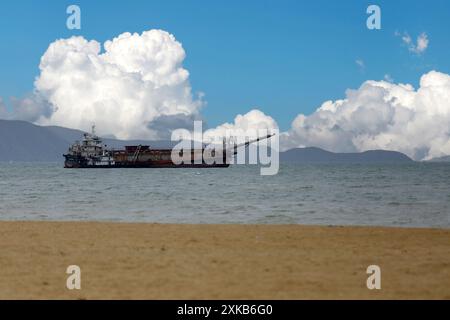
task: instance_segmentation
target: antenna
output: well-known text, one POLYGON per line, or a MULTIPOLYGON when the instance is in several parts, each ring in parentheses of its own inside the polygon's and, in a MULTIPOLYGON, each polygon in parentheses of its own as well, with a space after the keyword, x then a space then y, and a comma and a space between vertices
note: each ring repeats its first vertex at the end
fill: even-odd
POLYGON ((95 136, 95 123, 93 123, 92 127, 91 131, 92 129, 92 135, 95 136))

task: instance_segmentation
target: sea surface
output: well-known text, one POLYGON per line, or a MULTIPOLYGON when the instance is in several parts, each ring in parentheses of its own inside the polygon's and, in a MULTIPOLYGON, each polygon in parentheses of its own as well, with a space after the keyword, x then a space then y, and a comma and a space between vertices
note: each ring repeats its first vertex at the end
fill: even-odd
POLYGON ((61 163, 0 163, 0 220, 77 220, 172 223, 227 223, 353 225, 369 225, 448 228, 450 224, 450 164, 440 163, 383 164, 319 164, 281 165, 279 173, 274 176, 260 176, 259 166, 237 165, 227 168, 187 169, 64 169, 61 163))

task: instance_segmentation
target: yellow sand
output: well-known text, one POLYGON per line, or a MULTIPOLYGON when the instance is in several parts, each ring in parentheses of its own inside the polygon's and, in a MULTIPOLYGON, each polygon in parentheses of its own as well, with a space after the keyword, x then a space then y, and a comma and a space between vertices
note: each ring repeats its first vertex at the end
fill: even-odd
POLYGON ((290 225, 179 225, 163 224, 84 222, 0 222, 0 299, 250 299, 341 299, 345 298, 368 299, 390 298, 413 299, 450 299, 450 230, 429 229, 365 227, 325 227, 290 225), (366 267, 373 264, 381 266, 381 290, 368 290, 366 286, 366 267), (66 285, 66 269, 68 265, 78 265, 81 269, 81 290, 67 290, 66 285))

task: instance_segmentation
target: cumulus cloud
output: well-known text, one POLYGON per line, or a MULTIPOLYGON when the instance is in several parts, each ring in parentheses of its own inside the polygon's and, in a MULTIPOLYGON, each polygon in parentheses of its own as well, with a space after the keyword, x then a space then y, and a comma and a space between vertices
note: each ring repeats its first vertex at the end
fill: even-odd
MULTIPOLYGON (((57 40, 49 45, 40 62, 40 73, 36 80, 34 93, 22 99, 12 98, 13 111, 8 116, 12 118, 30 121, 42 125, 58 125, 66 127, 87 130, 95 123, 99 134, 125 139, 169 139, 173 129, 185 128, 191 132, 194 120, 203 120, 200 111, 203 104, 203 92, 193 97, 189 80, 189 73, 182 65, 185 55, 182 45, 170 34, 161 30, 150 30, 139 34, 124 33, 102 45, 94 40, 87 40, 80 36, 57 40)), ((238 115, 233 123, 226 123, 214 129, 209 130, 209 135, 222 135, 226 129, 242 130, 278 127, 272 118, 257 110, 253 110, 244 115, 238 115)))
POLYGON ((214 140, 215 137, 223 137, 231 135, 248 134, 251 139, 258 134, 258 130, 266 130, 269 132, 273 129, 278 129, 278 126, 275 120, 271 117, 265 114, 261 111, 257 109, 253 109, 245 114, 238 114, 235 118, 233 123, 225 123, 215 128, 210 129, 205 131, 204 136, 205 140, 214 140))
POLYGON ((418 55, 422 54, 428 48, 429 42, 428 35, 424 32, 421 33, 417 38, 416 42, 414 42, 410 35, 406 32, 402 34, 396 32, 396 35, 401 37, 401 38, 403 42, 407 47, 409 51, 414 53, 418 55))
POLYGON ((138 34, 124 33, 113 39, 105 42, 102 49, 101 44, 94 40, 89 41, 80 36, 57 40, 51 43, 40 62, 40 73, 35 82, 35 90, 40 102, 46 101, 43 105, 38 105, 31 99, 15 103, 30 120, 42 125, 56 125, 87 130, 96 122, 100 134, 113 134, 120 139, 143 138, 150 139, 167 138, 167 132, 158 130, 167 124, 186 125, 199 114, 202 104, 201 97, 194 97, 191 90, 188 71, 182 65, 185 55, 184 49, 174 36, 162 30, 151 30, 138 34))
MULTIPOLYGON (((51 44, 41 59, 40 73, 35 82, 35 91, 22 99, 11 98, 12 111, 8 112, 0 98, 0 118, 10 118, 26 120, 45 125, 58 125, 87 130, 96 122, 100 135, 112 134, 121 139, 167 139, 173 129, 184 128, 191 130, 193 121, 201 119, 202 95, 194 96, 189 81, 189 73, 182 65, 185 55, 182 45, 169 33, 159 30, 151 30, 138 34, 124 33, 102 45, 94 40, 89 41, 81 37, 57 40, 51 44)), ((347 90, 345 99, 324 102, 314 113, 308 116, 301 114, 295 118, 290 129, 279 136, 282 149, 295 147, 314 146, 337 152, 349 152, 382 149, 400 151, 417 160, 425 159, 450 154, 450 75, 432 71, 423 75, 418 90, 407 84, 396 84, 389 75, 384 76, 386 81, 366 81, 357 90, 347 90)), ((233 121, 205 131, 205 137, 226 136, 227 130, 237 130, 278 129, 277 121, 256 108, 247 113, 237 115, 233 121)), ((415 43, 408 34, 401 35, 410 50, 418 54, 423 53, 428 46, 428 36, 423 32, 415 43)), ((364 62, 357 59, 356 64, 363 68, 364 62)))
POLYGON ((32 122, 35 122, 43 116, 45 117, 51 115, 52 111, 52 106, 44 99, 39 94, 33 93, 21 98, 13 97, 10 98, 10 102, 12 107, 10 111, 7 108, 0 97, 0 119, 15 120, 20 120, 32 122))
POLYGON ((450 154, 450 76, 436 71, 431 71, 421 77, 419 89, 415 90, 410 84, 396 84, 384 81, 366 81, 358 90, 347 90, 345 99, 323 103, 319 109, 309 116, 301 114, 296 117, 292 124, 292 128, 282 136, 282 147, 286 148, 303 146, 315 146, 338 152, 348 152, 381 149, 400 151, 417 160, 428 159, 434 157, 450 154))
POLYGON ((12 105, 12 110, 9 114, 9 118, 17 120, 22 120, 32 122, 36 122, 42 117, 48 117, 51 115, 53 108, 51 104, 46 100, 42 98, 39 94, 34 93, 22 98, 11 97, 11 101, 12 105))

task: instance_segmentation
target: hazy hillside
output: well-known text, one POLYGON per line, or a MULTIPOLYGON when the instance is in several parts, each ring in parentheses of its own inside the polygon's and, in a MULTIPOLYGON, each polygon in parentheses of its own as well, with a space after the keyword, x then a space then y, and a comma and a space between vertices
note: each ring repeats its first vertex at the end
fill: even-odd
POLYGON ((59 135, 51 130, 22 121, 18 121, 0 120, 0 161, 56 161, 61 160, 63 151, 67 149, 67 141, 59 135))
POLYGON ((426 161, 429 162, 450 162, 450 155, 448 156, 446 156, 434 158, 430 160, 426 161))
MULTIPOLYGON (((31 162, 36 161, 42 162, 47 161, 63 161, 62 155, 66 152, 70 144, 77 140, 81 140, 83 131, 54 126, 45 127, 22 121, 0 120, 0 161, 27 161, 31 162)), ((317 148, 309 148, 293 149, 280 153, 280 161, 290 163, 319 163, 338 162, 342 163, 393 162, 407 162, 412 160, 400 152, 378 150, 359 153, 333 153, 317 148)), ((150 145, 155 148, 167 148, 176 144, 176 142, 166 141, 153 141, 137 140, 125 141, 113 139, 104 139, 104 143, 109 147, 116 148, 120 148, 126 145, 150 145)))
MULTIPOLYGON (((163 140, 159 141, 137 140, 122 140, 107 138, 103 138, 103 143, 109 147, 116 148, 121 148, 127 145, 150 145, 155 148, 168 148, 174 145, 176 142, 167 141, 163 140)), ((68 142, 65 149, 76 140, 81 140, 84 132, 80 130, 72 129, 68 129, 63 127, 51 126, 43 127, 54 133, 62 139, 68 142)))
POLYGON ((293 149, 280 153, 280 161, 288 163, 362 163, 385 162, 409 162, 413 161, 407 156, 399 152, 380 150, 375 150, 358 153, 335 153, 323 150, 323 149, 312 147, 300 148, 293 149))
MULTIPOLYGON (((63 161, 63 155, 74 141, 82 139, 83 131, 54 126, 38 126, 28 122, 22 121, 0 120, 0 161, 53 162, 63 161)), ((146 141, 140 140, 128 141, 124 141, 113 139, 104 139, 104 144, 114 148, 119 148, 125 145, 142 144, 149 144, 155 148, 169 147, 173 144, 169 141, 146 141)))

